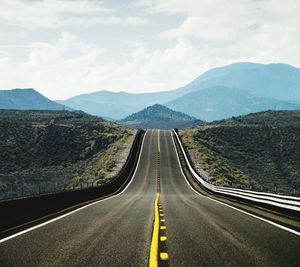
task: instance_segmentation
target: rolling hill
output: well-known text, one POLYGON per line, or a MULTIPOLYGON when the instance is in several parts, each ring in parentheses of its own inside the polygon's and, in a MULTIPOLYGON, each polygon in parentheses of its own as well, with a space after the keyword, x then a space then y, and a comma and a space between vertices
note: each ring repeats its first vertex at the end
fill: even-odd
POLYGON ((263 185, 264 191, 268 191, 273 192, 276 185, 278 192, 285 194, 292 194, 295 188, 300 193, 300 124, 300 111, 267 111, 236 117, 230 119, 218 121, 191 129, 187 129, 182 132, 184 144, 186 145, 196 167, 207 172, 211 178, 211 182, 215 182, 221 185, 242 188, 252 188, 259 191, 263 185))
POLYGON ((199 120, 181 112, 177 112, 159 104, 154 105, 150 106, 119 121, 124 124, 125 124, 134 128, 149 128, 153 129, 158 128, 164 129, 181 128, 189 127, 203 122, 199 120))
POLYGON ((223 118, 233 115, 241 115, 247 112, 262 111, 272 108, 299 109, 300 105, 300 69, 286 64, 235 63, 227 66, 212 69, 204 73, 190 83, 180 88, 173 90, 154 93, 132 94, 133 93, 102 91, 76 96, 66 100, 58 101, 60 103, 75 109, 79 109, 92 114, 113 119, 121 119, 148 106, 156 103, 165 105, 201 119, 209 120, 223 118), (228 108, 232 102, 230 95, 236 100, 231 111, 228 108), (202 95, 200 94, 183 97, 191 93, 194 93, 203 91, 202 95), (219 103, 223 95, 225 97, 223 102, 219 103), (223 87, 223 90, 217 90, 216 87, 223 87), (194 101, 193 96, 195 96, 199 101, 194 101), (192 112, 196 110, 199 112, 192 112))
POLYGON ((132 134, 132 130, 124 126, 102 120, 96 117, 80 112, 59 111, 5 110, 0 110, 0 197, 2 192, 19 192, 23 188, 24 192, 36 191, 39 185, 45 190, 52 190, 54 183, 67 186, 78 185, 82 182, 99 182, 109 178, 110 173, 113 172, 118 162, 118 156, 123 148, 131 145, 129 138, 132 134))
POLYGON ((63 110, 64 106, 55 102, 50 100, 35 90, 31 88, 27 89, 20 89, 4 90, 0 90, 0 109, 20 109, 27 110, 25 109, 36 110, 63 110))

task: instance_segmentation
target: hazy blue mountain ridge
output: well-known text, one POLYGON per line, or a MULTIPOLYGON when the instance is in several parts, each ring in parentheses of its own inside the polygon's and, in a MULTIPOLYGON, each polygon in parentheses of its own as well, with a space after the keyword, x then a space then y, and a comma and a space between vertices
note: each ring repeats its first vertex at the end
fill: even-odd
POLYGON ((59 100, 56 102, 67 105, 75 109, 80 109, 92 114, 115 119, 121 119, 135 112, 137 112, 146 107, 157 103, 161 104, 174 99, 178 96, 182 96, 182 92, 177 94, 172 91, 167 91, 155 93, 135 93, 137 94, 122 92, 111 92, 106 90, 102 90, 97 92, 75 96, 66 100, 59 100))
POLYGON ((300 69, 294 67, 286 64, 262 64, 242 62, 243 63, 236 63, 226 66, 212 69, 204 73, 185 86, 174 90, 160 92, 156 93, 134 94, 121 92, 117 93, 106 91, 101 91, 94 93, 84 95, 80 95, 61 102, 69 106, 83 110, 92 114, 119 119, 129 115, 155 103, 159 103, 201 119, 210 120, 245 114, 249 112, 254 112, 272 109, 299 109, 300 97, 300 69), (198 92, 196 95, 187 96, 188 94, 198 92), (223 87, 223 90, 217 90, 216 87, 223 87), (85 102, 86 98, 92 102, 85 102), (208 90, 212 90, 209 94, 208 90))
POLYGON ((300 69, 286 64, 266 64, 248 63, 236 63, 226 66, 210 70, 201 75, 189 84, 180 89, 185 91, 187 93, 214 86, 224 86, 230 88, 238 88, 253 95, 263 97, 274 98, 279 100, 296 101, 294 100, 300 101, 300 69))
POLYGON ((43 110, 63 110, 64 106, 53 101, 48 99, 38 92, 31 88, 26 89, 20 89, 4 90, 0 90, 0 109, 22 109, 43 110))
MULTIPOLYGON (((168 91, 149 93, 139 93, 111 92, 106 90, 80 95, 64 100, 56 101, 59 103, 67 106, 73 109, 84 111, 91 114, 115 120, 119 120, 131 114, 139 111, 147 107, 158 103, 204 120, 211 120, 218 119, 271 109, 300 109, 300 69, 286 64, 262 64, 242 62, 212 69, 204 73, 195 79, 190 83, 180 88, 168 91)), ((56 103, 45 98, 38 93, 30 95, 30 93, 36 92, 32 89, 27 89, 23 92, 11 91, 12 97, 8 91, 0 91, 0 108, 29 109, 60 109, 63 108, 56 103)))
POLYGON ((215 86, 213 87, 207 88, 194 92, 185 95, 167 103, 166 106, 175 110, 180 111, 195 117, 208 121, 217 120, 234 116, 243 115, 264 110, 289 110, 300 109, 300 105, 297 104, 279 100, 254 96, 239 89, 228 88, 223 86, 215 86))

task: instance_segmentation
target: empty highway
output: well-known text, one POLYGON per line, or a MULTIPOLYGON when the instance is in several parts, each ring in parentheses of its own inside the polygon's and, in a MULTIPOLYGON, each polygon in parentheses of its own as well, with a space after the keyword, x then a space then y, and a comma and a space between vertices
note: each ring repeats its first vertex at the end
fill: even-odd
POLYGON ((196 192, 189 186, 182 173, 172 137, 172 132, 148 130, 145 135, 137 169, 130 184, 122 193, 110 198, 98 202, 53 222, 19 235, 0 243, 0 266, 148 266, 151 261, 150 247, 156 252, 157 259, 151 258, 160 266, 300 266, 300 237, 294 234, 252 217, 210 199, 196 192), (155 226, 154 219, 158 220, 158 235, 154 230, 155 226), (158 240, 158 246, 152 246, 156 236, 158 240))

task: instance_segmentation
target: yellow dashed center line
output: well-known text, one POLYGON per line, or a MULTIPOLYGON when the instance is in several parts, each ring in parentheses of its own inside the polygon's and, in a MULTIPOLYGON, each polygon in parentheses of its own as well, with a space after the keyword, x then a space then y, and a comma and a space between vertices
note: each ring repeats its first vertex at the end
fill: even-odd
POLYGON ((164 261, 167 260, 168 260, 168 253, 164 252, 161 252, 160 255, 160 259, 164 261))
POLYGON ((160 241, 166 241, 167 239, 167 237, 165 236, 160 236, 160 241))
POLYGON ((159 226, 159 222, 158 207, 159 193, 157 193, 155 200, 154 207, 155 211, 154 222, 152 238, 150 252, 149 263, 149 267, 157 267, 158 265, 158 261, 157 257, 158 251, 158 244, 159 226))
POLYGON ((167 261, 169 257, 167 252, 158 251, 162 249, 166 249, 165 241, 168 240, 164 230, 166 230, 166 226, 164 225, 165 219, 163 219, 164 215, 162 206, 159 202, 160 192, 160 133, 158 129, 157 148, 157 192, 154 204, 154 220, 152 237, 150 250, 149 263, 149 267, 157 267, 162 261, 166 262, 163 264, 168 264, 167 261), (162 230, 164 234, 160 235, 160 230, 162 230))
POLYGON ((158 130, 158 140, 157 138, 158 142, 158 153, 160 153, 160 130, 158 130))

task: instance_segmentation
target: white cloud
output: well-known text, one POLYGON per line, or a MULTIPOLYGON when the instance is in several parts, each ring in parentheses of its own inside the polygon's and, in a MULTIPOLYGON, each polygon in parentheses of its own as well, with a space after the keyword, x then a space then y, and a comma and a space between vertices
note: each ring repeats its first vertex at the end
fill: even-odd
POLYGON ((52 97, 61 97, 78 92, 82 89, 91 86, 90 81, 86 82, 85 78, 88 73, 102 56, 105 51, 97 46, 85 44, 76 36, 69 33, 62 33, 60 39, 55 44, 45 43, 36 44, 30 51, 26 60, 19 62, 14 62, 7 56, 5 57, 0 55, 0 71, 2 75, 1 87, 11 88, 16 87, 34 87, 40 89, 42 93, 52 97))
POLYGON ((193 44, 198 46, 200 54, 205 52, 211 54, 212 51, 216 52, 221 61, 229 59, 236 61, 240 59, 264 62, 282 62, 299 65, 300 59, 300 22, 299 18, 300 10, 300 2, 296 0, 287 0, 283 2, 279 0, 234 0, 230 1, 220 0, 204 0, 200 1, 186 0, 143 0, 139 3, 153 13, 172 15, 180 14, 185 17, 180 25, 161 32, 159 36, 164 39, 173 40, 178 40, 183 38, 191 40, 193 44))
POLYGON ((260 1, 246 0, 234 0, 229 2, 222 0, 197 1, 181 0, 176 0, 175 4, 173 0, 156 0, 152 1, 142 1, 151 7, 152 12, 156 12, 170 14, 185 14, 186 18, 179 27, 167 30, 160 35, 167 38, 177 38, 181 37, 190 38, 197 38, 208 41, 219 41, 224 42, 244 38, 248 35, 270 33, 274 39, 279 37, 268 31, 270 27, 277 28, 279 33, 290 32, 291 28, 299 33, 300 23, 299 17, 300 11, 300 2, 293 0, 287 0, 283 5, 281 0, 264 0, 260 1))
POLYGON ((265 63, 280 62, 300 66, 300 2, 295 0, 285 0, 284 4, 278 0, 234 0, 230 1, 220 0, 148 0, 134 1, 135 5, 123 10, 124 2, 113 5, 108 1, 89 1, 45 0, 37 1, 5 0, 0 3, 0 31, 0 58, 1 88, 34 87, 50 98, 56 99, 102 89, 137 92, 165 90, 175 88, 183 85, 210 68, 241 61, 253 61, 265 63))
POLYGON ((78 36, 64 32, 60 37, 58 41, 54 43, 40 43, 32 46, 27 58, 23 61, 17 63, 12 61, 6 54, 0 55, 0 72, 2 73, 1 88, 29 87, 34 87, 47 96, 53 99, 64 98, 89 91, 93 91, 103 89, 109 89, 117 91, 123 90, 132 92, 143 91, 154 91, 174 88, 188 82, 199 74, 199 70, 208 68, 212 65, 217 63, 217 59, 200 56, 197 50, 190 42, 182 40, 173 47, 162 50, 147 50, 141 41, 131 48, 129 59, 125 62, 112 62, 106 57, 107 51, 99 46, 84 43, 78 36), (199 66, 199 62, 204 62, 200 65, 199 66))
POLYGON ((129 25, 134 26, 146 23, 147 22, 145 18, 130 16, 119 17, 114 14, 114 10, 103 6, 103 2, 93 1, 89 1, 47 0, 28 2, 20 0, 5 0, 1 2, 0 17, 1 23, 22 28, 32 29, 43 28, 57 28, 65 26, 76 26, 87 27, 99 24, 110 24, 129 25))

